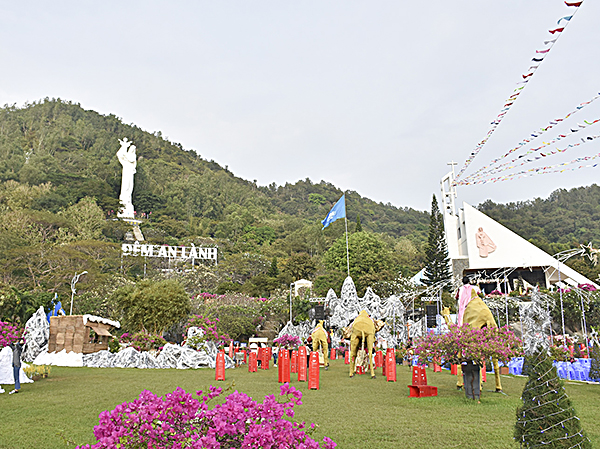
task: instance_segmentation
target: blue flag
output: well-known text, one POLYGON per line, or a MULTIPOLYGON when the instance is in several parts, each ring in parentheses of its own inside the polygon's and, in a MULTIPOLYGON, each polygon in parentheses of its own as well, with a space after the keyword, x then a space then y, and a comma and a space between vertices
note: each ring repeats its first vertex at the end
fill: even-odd
POLYGON ((332 223, 338 219, 346 217, 345 202, 345 193, 332 208, 323 221, 322 220, 323 228, 324 229, 332 223))

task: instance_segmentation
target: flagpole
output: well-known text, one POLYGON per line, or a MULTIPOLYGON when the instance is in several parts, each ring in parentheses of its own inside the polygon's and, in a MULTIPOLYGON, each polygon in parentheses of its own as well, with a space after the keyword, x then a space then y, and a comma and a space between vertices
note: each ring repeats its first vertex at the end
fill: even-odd
POLYGON ((348 238, 348 234, 347 219, 348 218, 344 217, 345 221, 346 238, 347 256, 347 267, 348 277, 350 277, 349 264, 349 253, 348 238))

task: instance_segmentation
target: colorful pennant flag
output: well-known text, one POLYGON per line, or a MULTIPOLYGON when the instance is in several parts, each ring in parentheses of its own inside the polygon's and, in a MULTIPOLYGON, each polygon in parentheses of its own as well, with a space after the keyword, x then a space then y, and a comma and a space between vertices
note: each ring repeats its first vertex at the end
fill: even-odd
MULTIPOLYGON (((513 94, 523 89, 542 62, 564 31, 578 10, 577 9, 573 15, 563 17, 558 20, 558 25, 563 20, 567 23, 563 26, 548 31, 553 35, 558 33, 557 37, 553 39, 545 41, 545 45, 551 45, 548 49, 536 50, 536 54, 544 55, 539 58, 533 58, 532 61, 540 63, 536 65, 530 73, 522 76, 524 80, 516 84, 522 84, 524 85, 514 90, 513 94)), ((487 142, 498 126, 510 108, 514 104, 514 100, 510 105, 505 104, 504 108, 508 105, 508 109, 502 109, 494 121, 490 122, 491 126, 487 133, 485 138, 478 143, 456 176, 454 183, 458 181, 487 142)), ((583 0, 578 2, 564 2, 568 6, 572 6, 579 7, 583 2, 583 0)))

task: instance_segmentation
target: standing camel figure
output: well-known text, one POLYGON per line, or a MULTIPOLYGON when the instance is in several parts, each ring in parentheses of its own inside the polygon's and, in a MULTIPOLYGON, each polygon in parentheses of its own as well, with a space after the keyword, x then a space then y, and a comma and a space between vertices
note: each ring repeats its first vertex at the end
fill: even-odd
POLYGON ((312 347, 314 352, 316 352, 321 348, 323 352, 323 355, 325 367, 327 370, 329 365, 328 358, 328 351, 327 332, 323 326, 323 320, 320 320, 310 336, 312 340, 312 347))
POLYGON ((374 365, 372 362, 372 355, 375 339, 375 335, 385 324, 383 321, 379 320, 374 321, 365 310, 362 310, 358 316, 353 322, 351 326, 346 331, 350 338, 350 369, 349 376, 352 377, 354 376, 357 352, 360 344, 364 347, 366 343, 368 353, 368 357, 371 367, 371 378, 375 378, 374 365))
MULTIPOLYGON (((485 327, 498 327, 491 311, 478 294, 476 287, 470 285, 466 277, 462 279, 464 284, 459 291, 457 295, 459 300, 459 304, 458 325, 468 324, 478 329, 485 327)), ((502 392, 502 387, 500 377, 498 361, 496 357, 492 359, 494 371, 496 392, 502 392)), ((463 387, 462 372, 459 364, 458 373, 457 387, 463 387)), ((445 316, 447 322, 450 320, 445 316)))

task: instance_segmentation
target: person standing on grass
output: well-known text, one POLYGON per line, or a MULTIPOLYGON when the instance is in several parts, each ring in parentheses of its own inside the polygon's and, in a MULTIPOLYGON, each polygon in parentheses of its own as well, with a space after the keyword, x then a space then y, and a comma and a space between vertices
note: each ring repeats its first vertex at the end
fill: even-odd
POLYGON ((13 353, 13 373, 15 384, 14 389, 8 394, 19 393, 20 389, 20 378, 21 360, 21 356, 23 349, 25 343, 23 337, 19 341, 10 344, 10 348, 12 349, 13 353))
POLYGON ((461 370, 463 375, 463 379, 465 391, 465 394, 468 399, 477 400, 480 404, 481 381, 480 377, 481 367, 480 365, 472 361, 468 361, 466 362, 462 362, 461 366, 461 370))

